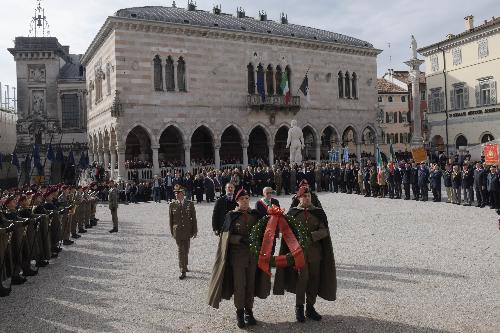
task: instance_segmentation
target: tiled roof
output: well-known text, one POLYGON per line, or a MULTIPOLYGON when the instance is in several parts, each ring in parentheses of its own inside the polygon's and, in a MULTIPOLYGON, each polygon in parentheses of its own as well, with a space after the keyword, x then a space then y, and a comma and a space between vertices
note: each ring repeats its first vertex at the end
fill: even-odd
POLYGON ((307 39, 326 42, 366 48, 373 48, 373 45, 365 41, 337 33, 327 31, 288 23, 284 24, 276 22, 270 20, 262 21, 249 17, 240 18, 227 14, 214 14, 210 12, 199 10, 189 10, 181 8, 156 6, 146 6, 121 9, 116 12, 115 16, 130 19, 157 21, 179 24, 183 24, 218 29, 216 28, 242 32, 243 31, 293 38, 307 39))
POLYGON ((408 93, 405 90, 393 83, 392 83, 385 79, 382 79, 378 78, 377 81, 377 89, 378 93, 408 93))
MULTIPOLYGON (((409 76, 409 72, 407 71, 394 71, 393 73, 393 77, 404 83, 409 84, 411 83, 409 76)), ((425 72, 421 72, 420 75, 420 83, 426 84, 425 72)))
POLYGON ((454 41, 465 36, 475 33, 488 28, 497 24, 500 24, 500 17, 493 17, 491 20, 487 20, 482 24, 470 30, 467 30, 459 34, 455 35, 448 39, 418 49, 418 52, 421 53, 426 51, 439 45, 440 44, 445 43, 450 41, 454 41))

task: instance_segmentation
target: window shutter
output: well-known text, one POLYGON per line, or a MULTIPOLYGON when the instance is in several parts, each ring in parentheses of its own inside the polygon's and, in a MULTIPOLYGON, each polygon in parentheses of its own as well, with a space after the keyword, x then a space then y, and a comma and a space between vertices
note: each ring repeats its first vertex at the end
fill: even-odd
POLYGON ((444 93, 442 90, 439 94, 439 109, 440 111, 444 111, 445 109, 445 100, 444 93))
POLYGON ((451 90, 450 91, 450 110, 454 110, 455 108, 455 90, 453 89, 451 90))
POLYGON ((390 121, 389 117, 389 113, 386 113, 386 123, 389 123, 390 121))
POLYGON ((496 81, 491 81, 490 84, 490 103, 494 105, 497 104, 497 98, 496 85, 496 81))
POLYGON ((402 123, 403 121, 402 116, 402 112, 399 112, 399 123, 402 123))
POLYGON ((469 106, 469 89, 468 87, 464 87, 463 90, 463 96, 464 108, 468 108, 469 106))
POLYGON ((480 95, 480 86, 478 85, 476 85, 475 88, 476 107, 479 106, 481 106, 480 95))
POLYGON ((432 95, 430 94, 428 94, 428 110, 430 110, 430 112, 433 112, 432 103, 433 105, 432 95))

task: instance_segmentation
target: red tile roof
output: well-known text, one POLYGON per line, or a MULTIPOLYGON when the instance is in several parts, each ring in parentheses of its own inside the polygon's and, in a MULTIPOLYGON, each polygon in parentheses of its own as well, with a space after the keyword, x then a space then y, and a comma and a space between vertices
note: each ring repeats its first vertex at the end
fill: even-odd
POLYGON ((377 79, 377 89, 378 93, 409 93, 397 85, 387 80, 382 78, 383 79, 377 79))

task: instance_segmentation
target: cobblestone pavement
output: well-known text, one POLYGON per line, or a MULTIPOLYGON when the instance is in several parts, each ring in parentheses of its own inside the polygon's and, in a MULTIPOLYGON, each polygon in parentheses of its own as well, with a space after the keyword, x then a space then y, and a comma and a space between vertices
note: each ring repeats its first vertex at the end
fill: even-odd
MULTIPOLYGON (((320 198, 328 213, 336 258, 339 286, 337 302, 318 301, 317 310, 324 315, 323 322, 294 323, 294 299, 293 295, 271 296, 265 300, 256 300, 255 314, 260 324, 250 330, 256 332, 432 332, 500 332, 500 233, 495 225, 496 217, 492 210, 457 206, 441 203, 365 198, 361 196, 341 194, 320 194, 320 198)), ((226 300, 218 311, 207 306, 207 290, 217 242, 211 231, 211 204, 197 205, 200 234, 192 244, 188 279, 179 281, 175 242, 168 234, 168 205, 164 202, 119 206, 120 233, 112 235, 107 232, 111 228, 110 215, 105 205, 98 207, 99 225, 70 247, 66 247, 59 258, 24 285, 15 287, 10 297, 0 299, 0 331, 5 332, 220 332, 237 331, 233 303, 226 300)), ((281 196, 282 206, 289 206, 290 199, 281 196)))

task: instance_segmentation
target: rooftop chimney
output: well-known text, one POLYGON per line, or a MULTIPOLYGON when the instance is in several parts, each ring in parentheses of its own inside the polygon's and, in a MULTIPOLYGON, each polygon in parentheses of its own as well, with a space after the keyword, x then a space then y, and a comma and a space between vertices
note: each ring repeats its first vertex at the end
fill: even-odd
POLYGON ((221 6, 219 5, 217 6, 216 4, 213 8, 213 14, 218 15, 222 14, 221 13, 221 6))
POLYGON ((466 31, 469 31, 474 29, 474 16, 470 15, 464 18, 465 21, 465 25, 466 31))
POLYGON ((244 9, 242 7, 238 7, 240 8, 237 8, 237 18, 245 18, 246 16, 244 9))
POLYGON ((264 11, 259 11, 260 21, 267 21, 267 13, 264 11))
POLYGON ((281 23, 284 24, 288 24, 288 20, 287 15, 284 14, 286 13, 281 13, 281 23))
POLYGON ((189 0, 188 3, 188 11, 195 11, 197 6, 196 3, 195 3, 191 0, 189 0))

